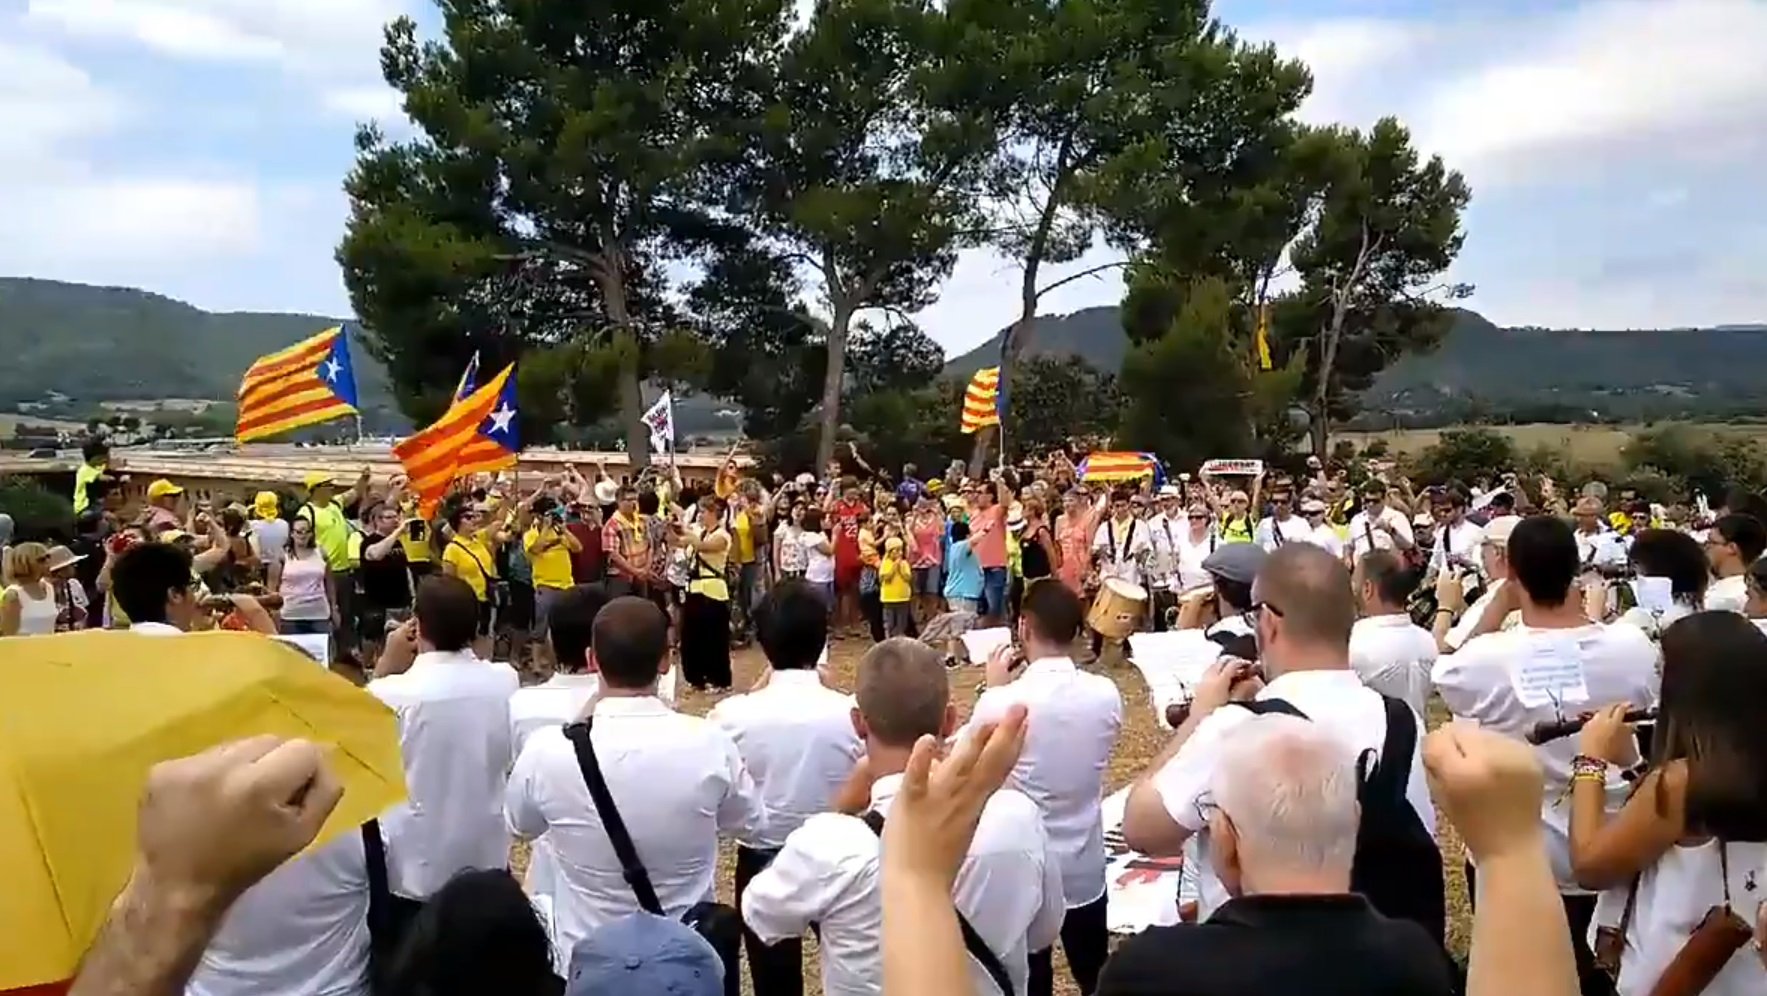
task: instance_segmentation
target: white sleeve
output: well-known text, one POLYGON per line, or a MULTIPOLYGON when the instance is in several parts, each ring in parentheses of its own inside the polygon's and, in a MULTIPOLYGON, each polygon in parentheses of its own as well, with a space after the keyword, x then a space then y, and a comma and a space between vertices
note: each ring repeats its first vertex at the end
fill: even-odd
POLYGON ((1031 821, 1040 844, 1043 861, 1042 903, 1036 916, 1027 932, 1027 943, 1029 951, 1040 951, 1051 947, 1058 938, 1066 913, 1065 889, 1060 860, 1050 848, 1047 833, 1034 803, 1031 803, 1031 821))
POLYGON ((1210 781, 1221 742, 1227 732, 1254 715, 1250 710, 1234 706, 1226 706, 1217 709, 1202 720, 1176 755, 1153 776, 1152 784, 1168 814, 1176 824, 1193 834, 1206 828, 1207 816, 1198 803, 1208 794, 1210 781))
MULTIPOLYGON (((547 831, 549 824, 538 797, 540 788, 539 770, 544 749, 526 749, 517 759, 506 785, 504 808, 507 827, 513 836, 529 840, 539 837, 547 831)), ((539 743, 530 737, 530 746, 539 747, 539 743)))
POLYGON ((848 818, 823 813, 813 818, 791 834, 773 861, 745 886, 741 902, 743 922, 767 945, 802 936, 812 923, 823 919, 836 900, 840 898, 857 875, 853 862, 832 862, 816 857, 814 842, 840 830, 829 823, 848 818))
POLYGON ((767 812, 760 793, 742 759, 734 741, 725 733, 718 737, 724 755, 722 764, 724 774, 728 781, 728 791, 718 810, 717 823, 721 832, 740 841, 749 842, 764 834, 767 821, 767 812))

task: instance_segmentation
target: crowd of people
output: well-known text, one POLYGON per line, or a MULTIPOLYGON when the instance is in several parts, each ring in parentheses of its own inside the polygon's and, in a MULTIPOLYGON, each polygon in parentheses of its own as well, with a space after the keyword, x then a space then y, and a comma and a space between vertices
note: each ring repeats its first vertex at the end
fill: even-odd
POLYGON ((156 480, 141 511, 118 507, 117 462, 93 448, 78 536, 65 548, 10 546, 0 634, 111 626, 166 636, 216 625, 330 640, 331 659, 395 712, 410 799, 362 829, 303 852, 337 793, 312 745, 255 740, 161 767, 143 812, 140 866, 74 988, 79 993, 698 993, 737 993, 745 963, 755 996, 799 996, 804 934, 815 934, 823 993, 1053 993, 1056 944, 1083 994, 1335 993, 1756 994, 1767 991, 1767 745, 1754 720, 1767 706, 1767 502, 1740 490, 1713 511, 1510 476, 1424 487, 1368 465, 1089 483, 1065 457, 985 473, 883 474, 860 459, 797 478, 744 476, 733 461, 703 489, 671 475, 468 482, 430 517, 396 481, 309 479, 298 503, 271 494, 200 499, 156 480), (1121 831, 1136 852, 1183 857, 1200 896, 1165 926, 1110 944, 1103 798, 1127 712, 1149 708, 1171 736, 1130 781, 1121 831), (1088 608, 1114 580, 1143 595, 1133 632, 1190 632, 1213 645, 1201 677, 1127 702, 1088 608), (1466 966, 1452 960, 1438 809, 1465 841, 1473 920, 1466 966), (1009 626, 1011 642, 975 665, 985 688, 973 705, 952 698, 953 629, 1009 626), (848 689, 824 665, 831 641, 871 638, 848 689), (734 695, 731 651, 754 640, 768 663, 758 681, 734 695), (676 681, 720 694, 704 718, 675 709, 676 681), (736 844, 735 889, 720 901, 720 842, 736 844), (163 893, 189 880, 206 902, 171 910, 163 893), (520 883, 508 873, 516 840, 529 856, 520 883), (146 918, 175 918, 159 937, 146 918))

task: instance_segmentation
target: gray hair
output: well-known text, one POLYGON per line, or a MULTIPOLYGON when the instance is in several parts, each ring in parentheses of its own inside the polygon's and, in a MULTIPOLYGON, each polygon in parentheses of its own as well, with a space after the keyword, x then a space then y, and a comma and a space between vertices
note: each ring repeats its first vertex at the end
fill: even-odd
POLYGON ((10 543, 14 533, 15 525, 13 518, 5 513, 0 513, 0 546, 4 546, 10 543))
POLYGON ((1246 864, 1260 873, 1349 874, 1354 857, 1359 820, 1355 755, 1350 746, 1329 730, 1299 717, 1277 714, 1259 715, 1227 734, 1211 778, 1211 792, 1222 813, 1232 820, 1246 864))

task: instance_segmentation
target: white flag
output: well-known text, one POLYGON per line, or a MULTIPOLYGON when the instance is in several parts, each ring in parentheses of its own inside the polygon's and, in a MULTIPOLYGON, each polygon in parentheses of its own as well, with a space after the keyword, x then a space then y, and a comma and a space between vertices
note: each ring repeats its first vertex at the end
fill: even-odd
POLYGON ((650 449, 659 452, 672 451, 675 433, 673 420, 672 401, 672 393, 666 390, 662 395, 644 414, 643 419, 650 432, 650 449))

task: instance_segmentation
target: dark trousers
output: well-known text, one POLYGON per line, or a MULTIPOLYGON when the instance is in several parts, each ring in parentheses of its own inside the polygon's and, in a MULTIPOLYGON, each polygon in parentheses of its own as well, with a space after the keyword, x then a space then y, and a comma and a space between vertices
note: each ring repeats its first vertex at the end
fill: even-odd
MULTIPOLYGON (((1102 896, 1092 903, 1067 910, 1060 932, 1060 939, 1072 975, 1082 994, 1089 996, 1096 990, 1099 976, 1108 954, 1107 896, 1102 896)), ((1053 966, 1053 947, 1029 954, 1028 996, 1052 996, 1054 979, 1053 966)))
MULTIPOLYGON (((1615 996, 1614 980, 1596 965, 1593 952, 1588 941, 1588 934, 1598 896, 1563 895, 1561 899, 1566 916, 1579 982, 1581 996, 1615 996)), ((1476 902, 1476 871, 1469 862, 1465 869, 1470 907, 1476 902)))
MULTIPOLYGON (((791 939, 769 946, 744 926, 744 942, 754 996, 801 996, 803 987, 802 970, 803 953, 801 939, 791 939)), ((735 879, 736 906, 740 909, 742 896, 748 883, 776 857, 778 850, 759 850, 738 846, 736 854, 735 879)))
POLYGON ((860 594, 861 608, 873 642, 882 642, 886 636, 880 590, 860 594))
POLYGON ((730 603, 726 600, 717 600, 698 593, 689 593, 683 602, 680 652, 683 678, 694 688, 712 688, 727 689, 732 686, 730 650, 730 603))

